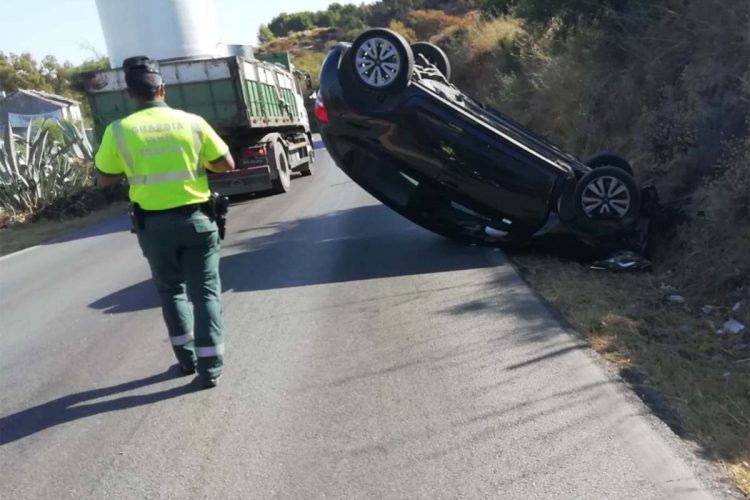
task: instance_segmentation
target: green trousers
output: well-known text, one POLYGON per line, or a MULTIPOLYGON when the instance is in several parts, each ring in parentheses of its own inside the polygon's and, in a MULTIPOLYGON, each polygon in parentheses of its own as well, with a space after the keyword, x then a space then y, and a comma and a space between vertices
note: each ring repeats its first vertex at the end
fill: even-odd
POLYGON ((217 225, 199 210, 191 214, 181 213, 148 214, 144 221, 144 227, 138 231, 138 240, 144 255, 148 260, 156 287, 160 296, 163 314, 172 346, 179 363, 185 367, 196 366, 199 375, 206 377, 215 377, 221 374, 223 366, 224 336, 222 315, 221 288, 219 272, 220 246, 217 225))

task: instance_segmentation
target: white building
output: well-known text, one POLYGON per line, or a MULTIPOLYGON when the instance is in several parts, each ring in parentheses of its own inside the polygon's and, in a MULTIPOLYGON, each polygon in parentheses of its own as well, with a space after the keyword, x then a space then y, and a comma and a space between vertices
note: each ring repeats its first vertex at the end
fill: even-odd
POLYGON ((47 118, 57 120, 63 119, 77 123, 83 128, 83 121, 79 102, 65 97, 33 90, 20 89, 6 96, 0 93, 0 133, 4 132, 5 127, 8 123, 12 129, 24 129, 35 120, 47 118))

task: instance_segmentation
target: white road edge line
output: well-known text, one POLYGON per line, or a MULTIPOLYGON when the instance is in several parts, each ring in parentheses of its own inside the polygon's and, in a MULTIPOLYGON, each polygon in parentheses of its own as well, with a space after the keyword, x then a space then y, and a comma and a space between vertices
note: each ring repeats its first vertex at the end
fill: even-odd
POLYGON ((13 252, 6 255, 0 257, 0 262, 1 262, 10 258, 16 256, 29 252, 36 249, 37 249, 44 245, 42 244, 38 245, 37 245, 13 252))

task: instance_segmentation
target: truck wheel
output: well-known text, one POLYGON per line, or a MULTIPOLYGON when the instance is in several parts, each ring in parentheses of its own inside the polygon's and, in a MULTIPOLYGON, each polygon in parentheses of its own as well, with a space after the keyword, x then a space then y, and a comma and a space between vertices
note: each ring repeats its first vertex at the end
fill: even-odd
POLYGON ((278 194, 286 193, 290 190, 291 184, 291 174, 289 166, 289 162, 287 156, 286 151, 280 142, 275 142, 273 148, 273 157, 274 162, 272 166, 276 171, 278 175, 278 178, 272 181, 272 192, 278 194))
POLYGON ((312 176, 313 172, 313 167, 310 161, 308 163, 302 166, 299 170, 300 173, 302 177, 312 176))
POLYGON ((576 206, 576 222, 582 229, 591 231, 597 234, 606 234, 621 230, 634 222, 640 210, 640 191, 637 186, 635 179, 623 169, 612 166, 602 166, 587 173, 578 183, 575 190, 574 198, 576 206))
POLYGON ((356 38, 348 52, 355 75, 355 79, 361 84, 370 89, 379 91, 398 92, 406 88, 412 77, 414 65, 414 56, 408 43, 400 34, 388 29, 379 28, 369 30, 363 33, 356 38))
POLYGON ((434 65, 440 72, 444 76, 446 80, 450 80, 451 76, 451 67, 449 59, 443 50, 436 45, 428 42, 417 42, 411 45, 411 48, 414 55, 416 65, 423 65, 424 63, 423 58, 430 64, 434 65))

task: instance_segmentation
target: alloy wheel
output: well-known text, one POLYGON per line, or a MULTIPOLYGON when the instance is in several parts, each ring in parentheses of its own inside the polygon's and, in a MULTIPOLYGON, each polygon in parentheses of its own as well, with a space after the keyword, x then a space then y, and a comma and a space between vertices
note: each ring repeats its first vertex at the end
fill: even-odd
POLYGON ((603 176, 593 180, 585 187, 581 201, 583 210, 588 217, 621 218, 627 214, 630 208, 631 200, 629 189, 621 180, 611 176, 603 176))
POLYGON ((392 43, 383 38, 377 37, 366 40, 359 48, 356 55, 356 66, 357 74, 363 82, 372 87, 379 88, 383 88, 388 86, 394 82, 401 70, 401 58, 397 49, 392 43))

